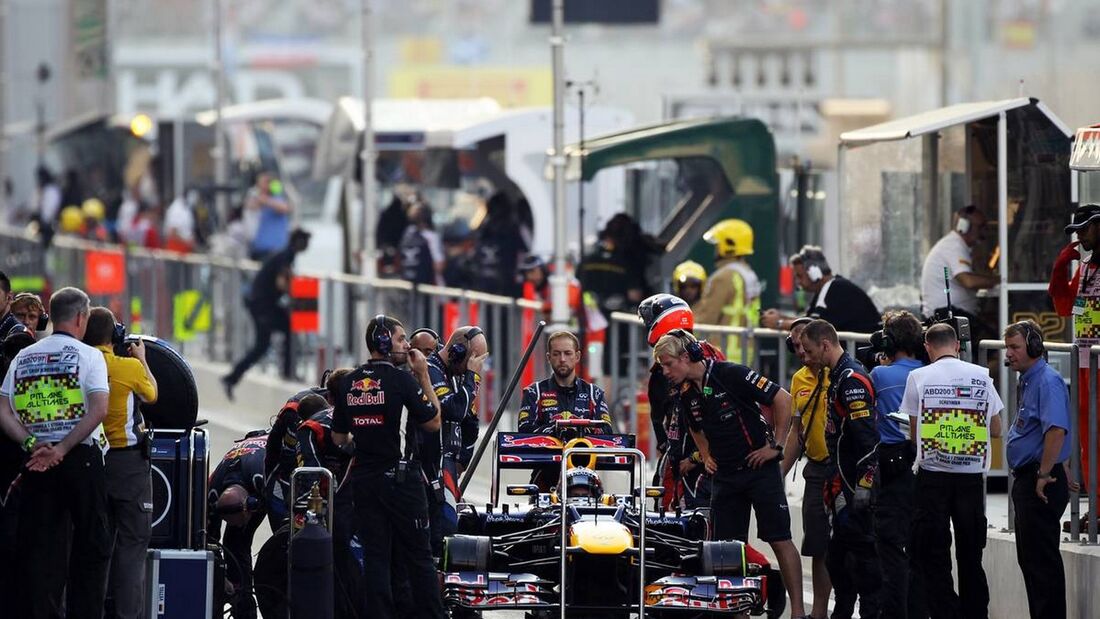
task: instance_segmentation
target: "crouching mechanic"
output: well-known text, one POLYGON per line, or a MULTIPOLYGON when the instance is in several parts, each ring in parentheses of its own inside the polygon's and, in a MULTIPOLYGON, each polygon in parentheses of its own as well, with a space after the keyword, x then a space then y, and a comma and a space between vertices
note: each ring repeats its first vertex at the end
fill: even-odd
POLYGON ((256 606, 252 593, 252 548, 254 535, 266 515, 264 472, 264 460, 267 438, 265 430, 255 430, 235 443, 222 459, 210 477, 208 499, 208 531, 211 539, 222 543, 227 555, 227 579, 234 584, 237 592, 233 604, 233 617, 256 618, 256 606), (223 538, 222 531, 223 521, 227 527, 223 538))
POLYGON ((419 351, 411 350, 403 326, 394 319, 380 315, 369 323, 365 334, 370 360, 341 379, 331 394, 335 402, 331 437, 336 445, 343 446, 354 439, 355 462, 349 478, 353 491, 357 532, 363 541, 364 583, 363 615, 386 619, 396 616, 391 583, 393 556, 404 561, 413 598, 419 602, 420 616, 443 619, 444 615, 439 585, 430 548, 428 511, 424 479, 419 466, 416 427, 434 433, 440 426, 439 401, 432 389, 426 360, 419 351), (407 355, 411 375, 395 367, 390 360, 396 354, 407 355))
POLYGON ((272 531, 278 530, 283 523, 289 521, 290 511, 288 497, 290 493, 290 477, 297 464, 298 430, 301 424, 319 412, 331 406, 327 394, 327 390, 322 387, 315 387, 300 391, 289 398, 277 415, 267 436, 264 467, 266 489, 265 496, 267 507, 267 515, 272 531))
POLYGON ((768 379, 743 365, 707 360, 698 341, 684 330, 674 330, 657 340, 654 356, 668 380, 679 387, 675 398, 685 415, 708 472, 714 475, 711 504, 716 539, 747 542, 750 504, 756 514, 759 538, 770 544, 777 558, 785 587, 790 594, 792 617, 803 618, 801 560, 791 538, 790 516, 780 469, 785 436, 777 437, 762 414, 761 405, 772 406, 776 427, 787 431, 791 402, 790 394, 768 379))
MULTIPOLYGON (((710 505, 710 480, 690 432, 686 431, 681 413, 674 405, 675 388, 663 374, 660 364, 655 362, 651 367, 647 390, 654 436, 661 454, 653 481, 665 489, 660 503, 666 510, 678 505, 688 508, 710 505)), ((694 315, 687 302, 679 297, 662 293, 647 298, 639 305, 638 313, 647 331, 647 343, 653 347, 661 337, 674 329, 682 329, 691 334, 694 327, 694 315)), ((706 341, 699 341, 705 358, 720 361, 726 360, 723 353, 706 341)))
POLYGON ((826 487, 826 506, 832 514, 832 529, 827 555, 827 567, 837 598, 832 618, 851 619, 858 594, 861 617, 878 617, 881 577, 875 546, 871 507, 872 491, 877 469, 877 445, 879 437, 875 422, 875 398, 871 380, 863 368, 840 346, 836 331, 829 322, 818 319, 808 324, 802 332, 802 344, 809 363, 830 368, 825 440, 835 471, 826 487))
POLYGON ((427 369, 434 395, 438 398, 441 411, 441 427, 438 432, 421 432, 421 463, 429 484, 428 501, 431 524, 432 549, 436 556, 441 556, 444 537, 457 531, 458 516, 455 508, 462 498, 457 484, 459 477, 471 458, 479 432, 476 404, 483 366, 488 356, 487 340, 480 327, 464 326, 454 331, 444 349, 427 357, 427 369))
MULTIPOLYGON (((597 420, 612 423, 604 393, 602 389, 577 377, 576 368, 581 359, 581 349, 579 339, 569 331, 557 331, 548 337, 546 356, 553 373, 551 377, 535 383, 524 389, 518 417, 518 431, 526 433, 540 433, 552 430, 556 421, 576 418, 597 420)), ((539 486, 541 492, 547 491, 555 482, 558 469, 554 466, 533 470, 531 482, 539 486)))

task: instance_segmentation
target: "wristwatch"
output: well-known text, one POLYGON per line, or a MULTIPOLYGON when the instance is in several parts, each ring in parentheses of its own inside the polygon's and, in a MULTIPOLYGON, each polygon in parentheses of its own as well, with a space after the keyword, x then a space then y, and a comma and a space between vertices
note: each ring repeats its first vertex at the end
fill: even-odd
POLYGON ((30 453, 33 449, 37 442, 37 439, 35 435, 31 434, 24 439, 22 446, 25 452, 30 453))

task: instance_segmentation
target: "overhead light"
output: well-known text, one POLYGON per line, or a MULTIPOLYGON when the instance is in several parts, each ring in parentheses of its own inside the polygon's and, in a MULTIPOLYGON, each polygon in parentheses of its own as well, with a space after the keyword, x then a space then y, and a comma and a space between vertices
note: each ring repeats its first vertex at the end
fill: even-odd
POLYGON ((154 125, 153 121, 150 116, 143 114, 137 114, 131 119, 130 126, 131 133, 139 138, 143 138, 153 129, 154 125))

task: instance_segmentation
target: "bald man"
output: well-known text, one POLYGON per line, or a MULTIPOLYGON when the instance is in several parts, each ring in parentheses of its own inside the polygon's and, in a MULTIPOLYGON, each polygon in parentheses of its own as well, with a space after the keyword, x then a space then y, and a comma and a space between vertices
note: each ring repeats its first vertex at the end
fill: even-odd
POLYGON ((441 551, 443 538, 457 529, 457 516, 448 504, 448 493, 456 502, 462 498, 457 486, 458 477, 470 461, 478 435, 478 424, 476 402, 483 366, 489 354, 487 340, 482 330, 474 326, 465 326, 454 330, 443 349, 428 356, 428 371, 432 387, 441 404, 442 427, 438 433, 421 433, 421 462, 431 486, 429 493, 429 513, 432 518, 432 545, 437 557, 441 551))

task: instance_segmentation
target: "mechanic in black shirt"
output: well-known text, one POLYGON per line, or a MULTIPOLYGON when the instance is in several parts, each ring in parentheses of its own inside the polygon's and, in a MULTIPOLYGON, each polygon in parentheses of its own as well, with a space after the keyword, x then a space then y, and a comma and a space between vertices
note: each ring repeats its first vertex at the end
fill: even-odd
POLYGON ((289 494, 290 486, 290 477, 297 464, 297 431, 302 422, 331 405, 327 399, 325 390, 320 388, 311 388, 298 392, 289 398, 277 415, 267 436, 264 469, 266 487, 267 513, 272 530, 277 530, 289 517, 289 504, 286 498, 289 494))
POLYGON ((212 540, 220 540, 227 554, 227 577, 241 591, 233 605, 233 616, 255 618, 256 614, 255 602, 252 596, 252 547, 254 535, 266 515, 264 472, 264 462, 267 440, 266 431, 258 430, 249 433, 226 453, 208 480, 208 534, 212 540), (222 538, 222 522, 227 526, 222 538))
POLYGON ((443 537, 456 532, 458 518, 451 501, 455 504, 462 500, 458 487, 458 478, 471 459, 479 431, 475 402, 481 380, 481 373, 488 354, 487 339, 479 327, 463 326, 454 331, 443 349, 426 357, 432 389, 441 406, 441 429, 437 432, 420 431, 421 463, 429 485, 428 499, 433 553, 441 557, 443 537))
POLYGON ((416 427, 435 432, 440 428, 440 404, 432 389, 426 360, 419 351, 411 350, 403 326, 395 319, 380 315, 368 323, 365 340, 372 359, 342 378, 331 394, 335 402, 332 435, 334 444, 343 446, 354 440, 355 463, 349 477, 353 491, 357 529, 364 548, 364 586, 363 615, 387 619, 396 615, 391 583, 391 563, 395 555, 405 561, 412 594, 419 603, 422 617, 444 618, 438 579, 431 554, 426 489, 417 458, 416 427), (407 356, 412 375, 394 366, 394 358, 407 356))
MULTIPOLYGON (((881 327, 881 315, 868 295, 853 282, 832 272, 824 253, 820 247, 808 245, 789 259, 797 286, 813 295, 805 312, 805 316, 828 321, 838 331, 862 333, 872 333, 881 327)), ((761 317, 762 327, 789 330, 796 316, 780 314, 777 309, 768 309, 761 317)))
POLYGON ((826 506, 832 513, 831 533, 826 562, 837 598, 833 616, 842 619, 853 617, 855 599, 858 594, 861 617, 877 617, 880 604, 881 574, 875 542, 871 505, 877 466, 877 449, 879 433, 876 427, 875 394, 872 381, 866 370, 841 347, 834 326, 823 320, 814 320, 805 327, 801 336, 808 363, 830 368, 825 440, 835 471, 832 482, 826 484, 826 506))
POLYGON ((252 348, 235 365, 230 373, 221 379, 227 398, 233 401, 233 390, 244 374, 267 353, 274 332, 284 333, 284 344, 282 354, 282 371, 284 378, 293 376, 289 312, 281 302, 289 291, 295 257, 307 249, 311 234, 307 231, 299 228, 292 231, 287 247, 281 251, 266 258, 252 283, 245 301, 254 323, 255 341, 252 348))
POLYGON ((680 386, 676 396, 708 471, 714 476, 711 503, 716 539, 748 541, 749 506, 756 512, 759 538, 771 545, 779 563, 783 580, 791 599, 792 617, 803 617, 801 559, 792 541, 789 511, 780 470, 785 434, 777 438, 761 409, 762 405, 772 407, 775 425, 785 433, 789 428, 791 395, 772 381, 743 365, 706 359, 699 341, 687 331, 676 329, 658 339, 653 354, 670 383, 680 386))
MULTIPOLYGON (((656 469, 654 483, 664 487, 661 504, 666 510, 682 503, 685 508, 708 506, 710 502, 710 477, 705 471, 701 456, 676 404, 676 390, 664 375, 659 363, 651 365, 647 389, 653 433, 660 456, 656 469)), ((688 303, 680 297, 661 292, 647 298, 639 305, 638 313, 647 332, 647 341, 650 346, 655 345, 660 337, 677 328, 693 333, 694 315, 688 303)), ((700 340, 705 359, 725 361, 724 354, 708 342, 700 340)))

